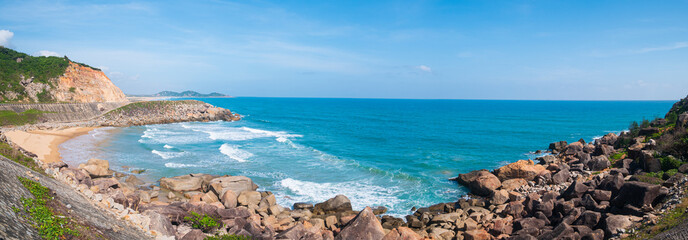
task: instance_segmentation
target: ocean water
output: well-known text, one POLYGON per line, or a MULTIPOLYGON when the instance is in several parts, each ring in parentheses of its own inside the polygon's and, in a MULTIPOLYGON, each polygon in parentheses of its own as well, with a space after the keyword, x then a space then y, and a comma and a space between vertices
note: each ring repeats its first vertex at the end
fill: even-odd
POLYGON ((60 146, 60 153, 68 164, 75 165, 93 157, 109 160, 113 169, 122 171, 122 165, 146 170, 140 178, 153 182, 160 178, 192 173, 243 175, 250 177, 264 190, 273 191, 282 206, 290 206, 295 202, 320 202, 339 194, 348 196, 356 210, 368 206, 386 206, 393 215, 409 214, 412 207, 420 207, 442 202, 456 201, 467 190, 446 179, 477 169, 492 169, 520 159, 533 159, 535 150, 548 148, 548 143, 561 140, 576 141, 581 138, 589 141, 610 132, 621 132, 634 120, 651 119, 664 115, 674 101, 535 101, 347 99, 249 98, 210 98, 199 100, 230 109, 244 116, 243 120, 236 122, 182 123, 121 128, 101 128, 66 142, 60 146))

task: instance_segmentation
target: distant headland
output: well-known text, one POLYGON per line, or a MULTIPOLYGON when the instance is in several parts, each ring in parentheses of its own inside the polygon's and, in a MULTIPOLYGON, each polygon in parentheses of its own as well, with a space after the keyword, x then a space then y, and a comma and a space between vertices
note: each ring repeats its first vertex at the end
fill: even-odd
POLYGON ((210 97, 231 97, 231 96, 220 93, 214 92, 207 94, 205 94, 194 91, 187 90, 187 91, 180 92, 170 91, 162 91, 155 94, 145 95, 129 95, 127 96, 134 97, 203 97, 201 98, 210 97))

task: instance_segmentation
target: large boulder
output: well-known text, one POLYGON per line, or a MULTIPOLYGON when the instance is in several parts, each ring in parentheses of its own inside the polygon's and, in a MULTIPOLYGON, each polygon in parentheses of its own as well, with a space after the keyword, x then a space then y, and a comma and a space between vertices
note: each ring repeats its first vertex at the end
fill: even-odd
POLYGON ((522 178, 526 180, 532 181, 536 177, 543 171, 546 171, 546 169, 543 165, 536 164, 531 160, 519 160, 519 161, 512 163, 495 170, 496 174, 499 179, 504 180, 516 178, 522 178))
POLYGON ((554 142, 549 144, 549 149, 557 152, 561 152, 566 147, 568 143, 565 141, 560 141, 558 142, 554 142))
POLYGON ((616 141, 618 140, 618 136, 614 133, 609 133, 604 136, 596 140, 597 145, 598 144, 611 145, 611 146, 615 145, 616 141))
POLYGON ((214 192, 219 196, 223 196, 224 192, 228 190, 232 190, 237 195, 244 191, 255 191, 258 187, 250 178, 243 176, 223 176, 210 180, 209 185, 210 189, 214 192))
POLYGON ((688 112, 680 114, 677 120, 676 126, 688 127, 688 112))
MULTIPOLYGON (((611 166, 611 163, 608 158, 607 155, 600 155, 594 157, 589 161, 587 163, 588 168, 592 171, 600 171, 605 169, 611 166)), ((608 145, 604 145, 602 146, 606 146, 608 145)))
POLYGON ((580 152, 583 152, 584 146, 582 143, 578 142, 575 142, 570 144, 565 148, 564 153, 566 155, 574 155, 580 152))
POLYGON ((169 218, 164 215, 154 211, 149 210, 145 212, 144 211, 143 215, 149 216, 150 220, 149 226, 150 230, 156 231, 159 235, 164 236, 175 236, 175 230, 169 218))
POLYGON ((589 187, 579 181, 574 181, 561 195, 564 199, 568 200, 582 197, 589 189, 589 187))
POLYGON ((185 175, 168 178, 160 178, 160 186, 167 189, 174 191, 180 192, 185 191, 199 191, 202 189, 204 182, 207 183, 212 177, 211 175, 203 174, 189 174, 185 175))
POLYGON ((107 177, 112 175, 112 173, 109 169, 109 163, 107 160, 97 159, 90 159, 84 164, 80 164, 78 168, 83 169, 93 178, 100 177, 107 177))
POLYGON ((642 166, 645 172, 656 172, 661 171, 661 163, 659 159, 654 158, 654 156, 655 152, 651 150, 641 150, 640 155, 639 154, 638 159, 642 166))
POLYGON ((415 232, 409 228, 405 227, 399 227, 392 230, 387 234, 386 234, 382 240, 419 240, 423 238, 415 232))
POLYGON ((457 181, 463 185, 467 186, 474 194, 482 196, 491 196, 492 192, 501 186, 500 180, 494 175, 488 171, 483 169, 484 170, 478 170, 465 174, 459 174, 457 181))
POLYGON ((366 207, 353 219, 346 225, 336 237, 335 240, 358 239, 381 239, 385 236, 385 232, 381 224, 373 213, 372 208, 366 207))
POLYGON ((653 201, 660 195, 661 186, 659 185, 636 181, 631 181, 624 183, 616 196, 611 202, 611 204, 622 209, 625 204, 630 204, 636 207, 641 208, 644 206, 652 206, 653 201))
POLYGON ((515 178, 513 179, 509 179, 502 182, 502 189, 509 191, 512 191, 523 186, 527 186, 529 184, 528 183, 525 179, 519 178, 515 178))
POLYGON ((314 214, 324 214, 335 213, 339 212, 352 211, 352 206, 350 200, 346 196, 342 195, 338 195, 333 198, 329 199, 325 202, 316 204, 313 211, 314 214))
POLYGON ((632 225, 632 221, 630 220, 628 216, 620 215, 609 215, 602 224, 602 229, 605 231, 606 237, 611 237, 611 236, 616 234, 621 231, 626 231, 624 230, 632 225))

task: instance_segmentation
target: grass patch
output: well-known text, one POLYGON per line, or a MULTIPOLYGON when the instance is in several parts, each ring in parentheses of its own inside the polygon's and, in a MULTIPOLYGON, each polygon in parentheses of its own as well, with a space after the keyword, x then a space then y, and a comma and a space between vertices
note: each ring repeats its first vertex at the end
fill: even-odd
POLYGON ((660 216, 658 223, 652 226, 644 225, 639 229, 632 235, 624 239, 634 240, 637 239, 648 239, 652 238, 660 233, 675 227, 682 223, 688 219, 688 213, 685 212, 688 208, 688 196, 681 199, 681 203, 677 204, 673 210, 667 211, 664 215, 660 216))
POLYGON ((26 156, 18 150, 12 147, 8 144, 4 142, 0 142, 0 155, 1 155, 28 168, 44 175, 46 175, 45 171, 42 169, 34 159, 26 156))
POLYGON ((204 232, 210 232, 220 227, 222 224, 220 221, 205 214, 202 216, 199 214, 195 212, 190 212, 191 216, 184 217, 184 221, 185 220, 191 223, 193 228, 199 229, 203 231, 204 232))
POLYGON ((638 181, 649 183, 653 184, 660 185, 664 182, 662 179, 663 171, 658 172, 647 173, 644 175, 634 175, 634 177, 638 179, 638 181))
POLYGON ((620 160, 625 157, 627 153, 625 152, 627 151, 622 151, 617 153, 616 153, 611 156, 610 159, 611 160, 615 160, 613 161, 620 160))
POLYGON ((15 125, 15 126, 36 123, 39 116, 45 113, 50 113, 48 112, 33 109, 29 109, 21 113, 17 113, 13 111, 9 110, 0 110, 0 126, 15 125))
POLYGON ((250 240, 253 239, 247 236, 236 235, 226 234, 222 234, 224 235, 208 236, 203 240, 250 240))
POLYGON ((53 200, 50 189, 43 186, 39 183, 23 177, 17 177, 22 184, 33 196, 33 198, 26 198, 22 197, 20 200, 24 210, 32 222, 32 224, 38 231, 42 239, 64 239, 79 236, 79 232, 72 229, 72 225, 70 219, 63 216, 59 216, 55 214, 52 208, 48 206, 48 201, 53 200))

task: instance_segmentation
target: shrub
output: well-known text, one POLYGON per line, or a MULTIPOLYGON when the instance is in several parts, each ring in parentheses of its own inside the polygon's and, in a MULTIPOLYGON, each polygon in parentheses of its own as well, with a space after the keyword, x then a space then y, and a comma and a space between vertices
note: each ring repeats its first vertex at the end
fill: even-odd
POLYGON ((663 171, 667 171, 672 169, 676 169, 682 165, 684 163, 672 156, 664 156, 659 158, 660 159, 661 167, 663 171))
POLYGON ((211 217, 206 214, 202 216, 199 214, 195 212, 190 212, 191 216, 184 217, 184 220, 189 221, 192 225, 193 228, 199 229, 203 231, 204 232, 209 232, 221 226, 221 223, 216 219, 211 217))
POLYGON ((643 119, 643 120, 640 126, 642 128, 646 128, 651 126, 650 121, 646 119, 643 119))
POLYGON ((676 123, 676 122, 678 118, 678 116, 676 112, 671 112, 669 113, 668 113, 666 117, 667 123, 668 124, 672 124, 676 123))

